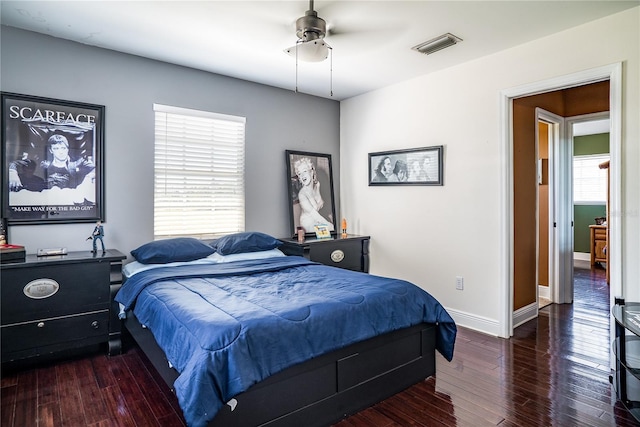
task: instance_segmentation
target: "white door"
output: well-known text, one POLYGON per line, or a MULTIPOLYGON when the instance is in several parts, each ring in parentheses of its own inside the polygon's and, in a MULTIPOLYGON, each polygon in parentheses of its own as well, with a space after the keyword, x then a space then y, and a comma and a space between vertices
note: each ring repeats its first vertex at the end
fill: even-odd
POLYGON ((537 121, 548 124, 549 159, 548 164, 548 177, 549 199, 548 219, 549 227, 548 245, 549 299, 554 303, 572 302, 573 264, 573 217, 571 183, 571 170, 572 146, 567 136, 567 128, 565 118, 537 107, 536 112, 537 121), (571 290, 559 284, 569 284, 571 290))

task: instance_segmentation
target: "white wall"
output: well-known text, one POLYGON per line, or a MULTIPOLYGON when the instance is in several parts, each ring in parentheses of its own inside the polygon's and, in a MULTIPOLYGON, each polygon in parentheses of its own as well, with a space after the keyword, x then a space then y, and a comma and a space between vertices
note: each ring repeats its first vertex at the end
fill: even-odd
MULTIPOLYGON (((54 38, 35 33, 1 26, 0 87, 1 91, 105 105, 105 158, 106 200, 105 245, 126 253, 153 238, 153 104, 157 103, 246 117, 246 229, 262 231, 278 237, 290 236, 285 156, 286 149, 332 154, 336 199, 336 214, 340 213, 337 196, 339 189, 339 102, 249 82, 54 38)), ((91 250, 91 242, 84 241, 95 225, 85 224, 9 226, 10 242, 25 245, 28 253, 35 253, 38 248, 66 247, 70 250, 91 250)))
POLYGON ((505 126, 500 117, 500 91, 527 84, 623 61, 622 172, 622 240, 623 292, 628 301, 640 300, 640 230, 638 217, 640 210, 640 153, 640 105, 640 8, 636 8, 465 64, 398 84, 341 102, 342 213, 350 223, 350 231, 371 235, 371 273, 399 277, 415 282, 438 298, 460 324, 491 333, 501 330, 501 251, 508 236, 501 236, 501 224, 508 219, 501 208, 501 173, 506 166, 501 149, 501 133, 505 126), (367 154, 371 152, 427 146, 444 144, 444 187, 410 186, 368 187, 367 154), (455 276, 464 276, 465 290, 455 290, 455 276))

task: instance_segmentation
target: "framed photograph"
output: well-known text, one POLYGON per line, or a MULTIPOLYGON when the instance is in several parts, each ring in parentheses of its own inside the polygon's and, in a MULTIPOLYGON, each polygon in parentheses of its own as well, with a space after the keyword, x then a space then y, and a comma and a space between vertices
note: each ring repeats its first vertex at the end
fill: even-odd
POLYGON ((325 225, 317 225, 315 226, 315 230, 316 238, 319 239, 328 239, 332 237, 329 226, 325 225))
POLYGON ((443 146, 426 147, 382 152, 369 153, 369 186, 384 185, 443 185, 443 146))
POLYGON ((331 156, 328 154, 312 153, 286 150, 287 181, 290 217, 290 231, 294 237, 298 227, 302 227, 306 236, 316 236, 316 226, 325 226, 330 234, 336 234, 336 220, 332 169, 331 156))
POLYGON ((2 151, 2 217, 7 219, 9 224, 36 224, 90 222, 104 219, 104 106, 2 92, 2 127, 1 131, 2 151))

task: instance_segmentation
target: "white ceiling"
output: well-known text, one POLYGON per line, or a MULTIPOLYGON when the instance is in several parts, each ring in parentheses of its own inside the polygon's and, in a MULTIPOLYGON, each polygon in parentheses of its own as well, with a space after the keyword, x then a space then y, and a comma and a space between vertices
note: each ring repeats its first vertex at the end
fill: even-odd
POLYGON ((572 132, 573 136, 581 136, 608 133, 610 132, 610 119, 599 119, 597 120, 583 122, 575 123, 574 122, 572 132))
MULTIPOLYGON (((319 63, 298 63, 298 91, 328 98, 333 87, 333 99, 341 100, 401 81, 475 59, 639 5, 640 0, 612 1, 395 1, 327 1, 317 0, 313 7, 327 23, 330 33, 325 40, 333 47, 332 80, 329 60, 319 63), (414 45, 440 35, 449 32, 463 39, 461 43, 431 55, 424 55, 409 49, 414 45)), ((282 50, 295 44, 295 21, 310 7, 307 1, 12 1, 0 0, 1 23, 7 25, 96 46, 292 90, 296 88, 296 63, 282 50)))

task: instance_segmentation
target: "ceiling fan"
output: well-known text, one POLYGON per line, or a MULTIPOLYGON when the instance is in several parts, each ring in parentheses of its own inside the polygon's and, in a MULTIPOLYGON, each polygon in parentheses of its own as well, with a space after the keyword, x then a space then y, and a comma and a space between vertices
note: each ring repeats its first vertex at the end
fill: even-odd
POLYGON ((308 62, 319 62, 325 60, 332 48, 323 40, 327 33, 326 21, 318 16, 317 12, 314 9, 314 0, 309 0, 309 8, 302 17, 298 18, 296 22, 296 34, 298 38, 295 45, 289 48, 285 49, 285 52, 298 60, 308 62))

